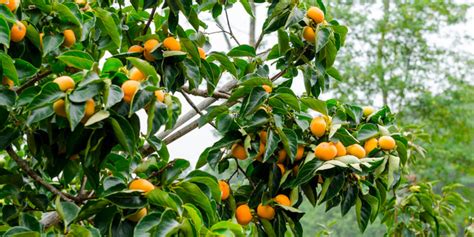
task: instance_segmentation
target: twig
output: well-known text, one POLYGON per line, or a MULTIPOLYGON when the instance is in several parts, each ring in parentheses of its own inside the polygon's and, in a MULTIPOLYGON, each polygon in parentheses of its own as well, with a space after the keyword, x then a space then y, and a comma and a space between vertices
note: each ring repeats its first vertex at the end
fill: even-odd
MULTIPOLYGON (((198 108, 197 107, 194 103, 184 91, 185 90, 182 90, 180 91, 183 96, 191 107, 200 115, 203 116, 203 115, 202 111, 198 108)), ((216 125, 214 123, 210 122, 211 126, 212 126, 217 129, 216 125)))
POLYGON ((42 73, 38 74, 33 78, 22 85, 17 89, 16 90, 16 91, 19 95, 22 91, 31 86, 38 81, 46 77, 52 73, 52 71, 51 70, 47 70, 42 73))
POLYGON ((226 181, 228 184, 230 181, 239 170, 237 168, 226 181))
MULTIPOLYGON (((155 11, 156 13, 157 6, 156 6, 154 7, 153 7, 148 20, 145 26, 145 27, 142 32, 142 35, 146 34, 151 23, 154 17, 155 11)), ((172 14, 171 12, 170 14, 172 14)))
POLYGON ((238 45, 240 45, 239 41, 237 39, 234 34, 232 30, 232 28, 230 24, 229 18, 227 10, 227 2, 226 0, 226 5, 224 6, 224 10, 226 18, 227 25, 229 29, 229 32, 231 36, 238 45))
POLYGON ((244 174, 247 179, 254 189, 255 187, 255 185, 247 174, 241 167, 238 162, 236 158, 236 163, 238 170, 242 171, 240 172, 244 174))
POLYGON ((10 157, 17 163, 19 167, 23 170, 34 180, 43 186, 51 192, 55 194, 60 196, 63 200, 71 202, 75 201, 80 203, 80 199, 78 198, 62 192, 44 180, 28 166, 28 164, 18 156, 11 146, 7 146, 6 150, 10 157))
POLYGON ((220 22, 217 18, 215 18, 216 24, 219 29, 221 29, 221 30, 223 34, 223 36, 225 40, 229 50, 232 48, 232 45, 227 35, 227 34, 231 34, 225 30, 220 22))
POLYGON ((87 177, 88 176, 84 175, 82 180, 78 196, 82 199, 85 195, 86 197, 85 192, 85 187, 87 183, 87 177))
POLYGON ((192 95, 204 97, 213 97, 219 99, 226 99, 230 98, 230 95, 226 92, 216 91, 212 94, 214 95, 209 95, 209 94, 207 90, 199 89, 195 88, 197 89, 190 90, 188 86, 183 86, 182 89, 182 91, 192 95))
POLYGON ((261 43, 263 39, 264 33, 262 30, 261 34, 260 34, 258 39, 256 43, 254 48, 256 49, 254 50, 257 50, 261 43))

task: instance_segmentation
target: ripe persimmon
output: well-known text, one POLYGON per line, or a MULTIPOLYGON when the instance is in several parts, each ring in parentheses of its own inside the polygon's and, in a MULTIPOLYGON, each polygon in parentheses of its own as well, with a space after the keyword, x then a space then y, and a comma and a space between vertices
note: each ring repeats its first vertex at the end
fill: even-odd
POLYGON ((52 81, 58 84, 58 85, 61 91, 66 91, 72 89, 74 89, 75 85, 75 83, 73 79, 71 77, 67 76, 61 76, 52 81))
POLYGON ((324 135, 326 132, 327 124, 324 118, 320 116, 313 118, 310 124, 310 129, 312 134, 318 138, 324 136, 324 135))
POLYGON ((11 41, 15 42, 19 42, 23 40, 26 34, 26 28, 24 24, 22 22, 18 21, 14 23, 11 29, 10 36, 11 34, 11 41))
POLYGON ((269 205, 262 205, 262 203, 260 203, 257 208, 257 214, 260 218, 264 219, 271 220, 273 219, 275 215, 275 211, 273 207, 269 205))
POLYGON ((138 212, 137 212, 127 217, 127 219, 133 222, 137 222, 141 220, 143 217, 147 215, 147 209, 145 208, 140 209, 138 212))
POLYGON ((147 181, 149 180, 138 178, 140 179, 136 179, 130 182, 129 187, 130 190, 140 190, 146 193, 156 188, 154 186, 151 182, 147 181))
POLYGON ((335 158, 337 154, 337 149, 335 145, 331 143, 325 142, 321 142, 323 143, 318 144, 315 149, 314 151, 316 158, 320 159, 325 161, 330 160, 335 158))
POLYGON ((303 38, 307 41, 313 43, 315 43, 315 36, 316 38, 315 32, 313 28, 309 26, 307 26, 303 28, 303 38))
POLYGON ((378 146, 378 140, 376 138, 372 138, 368 140, 367 140, 364 145, 364 148, 367 154, 368 154, 378 146))
POLYGON ((218 183, 221 193, 221 200, 225 200, 228 199, 228 198, 230 194, 230 188, 228 183, 224 181, 220 180, 219 179, 218 183))
POLYGON ((157 101, 162 102, 164 102, 165 98, 165 92, 162 90, 156 90, 154 93, 157 99, 157 101))
POLYGON ((304 154, 304 146, 302 145, 298 145, 297 152, 295 156, 295 161, 298 161, 302 159, 304 154))
POLYGON ((247 158, 247 154, 245 149, 244 146, 238 143, 234 143, 231 149, 232 156, 240 160, 245 160, 247 158))
POLYGON ((205 60, 206 58, 206 53, 203 48, 199 47, 198 50, 200 57, 200 58, 205 60))
POLYGON ((173 37, 167 37, 163 42, 163 46, 167 49, 173 51, 180 51, 181 49, 180 42, 173 37))
POLYGON ((68 30, 64 30, 63 35, 64 35, 64 39, 63 46, 68 47, 68 48, 72 46, 76 43, 76 39, 74 31, 67 29, 68 30))
POLYGON ((366 156, 366 152, 362 146, 358 144, 354 144, 347 147, 347 152, 350 156, 351 155, 358 157, 360 159, 365 157, 366 156))
POLYGON ((145 74, 137 68, 135 67, 134 67, 129 70, 129 78, 130 80, 139 81, 143 81, 147 78, 145 74))
POLYGON ((363 109, 363 114, 366 118, 367 117, 372 114, 375 110, 373 107, 369 106, 364 106, 363 109))
POLYGON ((291 206, 291 201, 288 196, 287 196, 283 194, 278 194, 278 195, 274 197, 274 201, 281 205, 286 206, 291 206))
POLYGON ((272 87, 268 85, 262 85, 262 87, 267 93, 271 93, 272 91, 272 87))
POLYGON ((312 6, 314 7, 310 7, 307 12, 307 17, 308 17, 314 21, 314 22, 318 24, 323 22, 325 17, 324 18, 324 13, 320 8, 316 7, 312 6))
POLYGON ((346 149, 344 145, 339 141, 335 143, 333 143, 335 146, 337 150, 337 154, 336 156, 338 157, 346 155, 346 149))
POLYGON ((236 208, 235 215, 236 218, 238 223, 242 225, 246 225, 250 223, 253 217, 249 207, 247 204, 242 204, 236 208))
POLYGON ((391 150, 395 148, 396 144, 395 140, 390 136, 381 136, 378 141, 378 143, 381 149, 386 150, 391 150))
POLYGON ((127 52, 130 53, 141 53, 145 50, 144 49, 142 46, 138 45, 132 45, 128 50, 127 52))
POLYGON ((121 87, 124 94, 123 100, 127 103, 130 103, 133 97, 139 88, 140 86, 140 82, 132 80, 128 80, 124 82, 121 87))
POLYGON ((65 102, 64 99, 60 99, 53 103, 53 110, 55 113, 57 115, 61 117, 67 117, 66 112, 65 106, 65 102))

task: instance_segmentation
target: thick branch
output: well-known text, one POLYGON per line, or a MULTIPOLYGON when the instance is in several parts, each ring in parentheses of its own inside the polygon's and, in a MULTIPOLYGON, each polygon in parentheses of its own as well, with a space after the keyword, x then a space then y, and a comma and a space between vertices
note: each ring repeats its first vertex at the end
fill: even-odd
POLYGON ((60 196, 63 200, 72 202, 73 201, 79 201, 79 199, 75 197, 62 192, 44 180, 29 167, 27 163, 18 156, 11 146, 7 146, 6 150, 9 155, 17 164, 20 168, 24 171, 34 180, 43 186, 51 192, 55 194, 60 196))
POLYGON ((42 73, 38 74, 33 78, 22 85, 15 91, 19 94, 24 90, 33 85, 37 82, 46 77, 52 73, 52 71, 48 70, 47 70, 42 73))

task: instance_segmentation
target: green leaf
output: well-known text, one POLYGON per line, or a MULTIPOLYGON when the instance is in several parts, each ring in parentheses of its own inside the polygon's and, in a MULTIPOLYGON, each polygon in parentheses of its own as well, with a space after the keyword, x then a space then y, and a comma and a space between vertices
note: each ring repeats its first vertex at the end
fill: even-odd
POLYGON ((12 107, 15 104, 16 96, 15 92, 9 89, 4 87, 0 87, 0 106, 12 107))
POLYGON ((213 52, 208 56, 207 60, 210 62, 211 62, 215 60, 219 61, 219 62, 222 66, 224 68, 230 73, 236 77, 237 77, 237 70, 235 66, 229 59, 225 54, 218 52, 213 52))
POLYGON ((358 196, 356 199, 356 218, 358 223, 359 229, 363 232, 364 232, 368 224, 371 214, 371 206, 365 200, 361 200, 358 196))
MULTIPOLYGON (((2 70, 3 76, 5 76, 14 82, 15 85, 18 85, 19 83, 18 79, 18 75, 13 61, 11 57, 8 55, 2 52, 0 52, 0 65, 2 70)), ((1 3, 0 6, 2 5, 1 3)))
POLYGON ((165 162, 168 162, 170 155, 167 148, 166 144, 161 141, 163 140, 161 140, 155 136, 151 136, 147 138, 147 142, 152 146, 154 150, 158 152, 160 159, 165 162))
POLYGON ((11 142, 19 136, 19 130, 16 128, 7 127, 0 130, 0 150, 4 150, 7 146, 11 144, 11 142))
POLYGON ((358 143, 360 142, 350 134, 345 128, 341 127, 336 132, 333 137, 338 139, 344 146, 347 146, 358 143))
POLYGON ((190 203, 187 203, 182 206, 184 210, 184 215, 189 217, 193 223, 198 233, 201 229, 203 225, 203 223, 202 216, 200 210, 190 203))
POLYGON ((392 183, 395 181, 394 172, 399 170, 400 158, 396 156, 390 155, 389 156, 388 163, 387 186, 390 187, 392 187, 390 186, 395 183, 392 183))
POLYGON ((78 103, 85 102, 90 99, 99 94, 103 87, 103 83, 90 83, 88 84, 80 87, 76 89, 70 94, 68 98, 73 102, 78 103))
POLYGON ((103 73, 117 72, 119 69, 119 68, 123 66, 122 61, 121 63, 120 59, 114 58, 108 58, 105 62, 103 67, 102 70, 103 73))
POLYGON ((27 213, 21 213, 20 218, 20 225, 28 228, 31 230, 35 231, 40 232, 42 228, 38 220, 33 216, 27 213))
POLYGON ((65 5, 57 2, 54 2, 53 5, 53 11, 57 12, 57 14, 61 22, 66 24, 71 23, 78 26, 81 26, 80 20, 76 17, 72 11, 65 5))
POLYGON ((342 175, 337 175, 333 177, 331 178, 333 179, 326 179, 324 184, 325 185, 323 186, 328 186, 327 191, 322 191, 320 195, 320 203, 330 200, 337 195, 342 188, 343 188, 345 181, 345 176, 341 174, 342 175), (327 185, 326 182, 331 182, 329 183, 331 184, 327 185))
POLYGON ((299 101, 298 99, 292 90, 288 88, 279 88, 276 92, 275 97, 278 98, 284 103, 288 105, 293 109, 298 112, 299 112, 301 108, 300 107, 299 101))
POLYGON ((128 121, 123 118, 117 117, 119 116, 115 116, 113 117, 109 117, 108 120, 110 124, 111 125, 115 135, 120 144, 123 148, 126 151, 130 154, 133 154, 134 149, 135 139, 133 135, 133 130, 131 126, 128 121))
POLYGON ((79 207, 75 204, 71 202, 61 202, 59 197, 57 197, 55 202, 56 208, 56 210, 61 218, 64 222, 65 228, 76 218, 79 212, 79 207))
POLYGON ((289 41, 289 37, 286 31, 282 29, 279 29, 278 32, 278 45, 279 53, 280 55, 284 55, 290 48, 289 41))
POLYGON ((262 218, 261 220, 260 218, 260 223, 261 223, 265 232, 266 236, 272 237, 276 237, 277 236, 274 230, 273 231, 273 227, 271 223, 267 220, 262 218))
POLYGON ((85 103, 75 103, 71 102, 67 97, 65 104, 66 111, 67 117, 68 120, 70 125, 71 131, 73 131, 82 119, 84 117, 85 111, 85 103))
MULTIPOLYGON (((29 228, 21 226, 15 226, 11 228, 2 235, 5 237, 39 237, 41 236, 39 232, 31 231, 29 228)), ((4 4, 0 4, 1 7, 4 4)))
POLYGON ((61 98, 64 97, 65 93, 61 91, 57 83, 51 82, 49 82, 44 85, 43 86, 39 94, 35 96, 31 103, 29 104, 28 109, 33 109, 41 107, 47 104, 48 104, 52 103, 61 98))
POLYGON ((153 212, 142 218, 136 226, 135 225, 134 232, 134 237, 142 237, 151 236, 150 231, 155 226, 160 223, 160 218, 162 214, 162 213, 157 212, 153 212))
POLYGON ((280 138, 287 153, 287 155, 293 163, 297 149, 298 143, 298 139, 297 135, 294 130, 287 128, 283 128, 282 130, 278 132, 280 138))
POLYGON ((122 90, 119 86, 115 85, 110 85, 110 86, 106 92, 106 108, 110 108, 121 101, 124 95, 122 90))
POLYGON ((267 141, 265 147, 265 151, 263 157, 263 162, 265 162, 272 157, 274 152, 277 148, 280 141, 280 139, 277 133, 276 133, 271 129, 270 129, 267 134, 267 141))
POLYGON ((186 203, 191 203, 201 209, 207 218, 205 219, 207 224, 210 225, 214 224, 218 220, 217 215, 215 208, 211 204, 209 199, 202 191, 197 185, 190 182, 181 182, 175 187, 175 191, 181 198, 186 203))
POLYGON ((379 131, 378 127, 374 124, 363 124, 360 129, 357 133, 357 134, 356 138, 361 142, 363 142, 369 139, 378 135, 379 135, 379 131))
POLYGON ((286 22, 284 27, 285 29, 303 20, 304 16, 304 12, 297 6, 299 5, 295 5, 291 11, 286 22))
POLYGON ((255 48, 249 45, 240 45, 236 47, 235 47, 228 52, 227 55, 231 57, 246 57, 246 56, 250 57, 254 57, 256 56, 256 52, 255 48))
POLYGON ((14 14, 10 10, 7 6, 6 4, 0 4, 0 16, 7 21, 9 21, 11 23, 15 23, 17 20, 14 14))
POLYGON ((252 9, 248 1, 249 0, 240 0, 240 2, 244 8, 247 13, 253 18, 254 18, 254 12, 253 14, 252 9))
POLYGON ((119 27, 115 22, 112 16, 112 13, 101 8, 96 8, 95 11, 96 15, 102 22, 105 29, 105 31, 110 37, 112 41, 118 49, 121 45, 122 38, 120 32, 119 27))
POLYGON ((341 212, 342 216, 346 215, 347 213, 354 204, 355 206, 356 199, 358 192, 357 186, 353 185, 348 185, 347 188, 344 193, 345 193, 342 197, 341 208, 341 212))
POLYGON ((189 89, 193 89, 198 87, 201 84, 202 78, 198 67, 193 60, 187 58, 183 60, 183 65, 184 69, 183 71, 184 75, 188 81, 189 83, 189 89))
POLYGON ((229 107, 225 105, 221 105, 219 106, 211 106, 207 108, 207 112, 208 111, 205 115, 202 115, 199 119, 199 127, 201 127, 206 124, 213 120, 213 119, 219 115, 228 111, 229 107))
POLYGON ((46 107, 39 108, 32 111, 31 112, 29 116, 28 115, 27 124, 29 126, 31 126, 31 124, 38 122, 53 115, 54 113, 52 106, 44 106, 46 107))
POLYGON ((81 51, 75 50, 72 50, 65 52, 58 56, 58 59, 64 62, 66 65, 80 69, 85 69, 87 70, 92 69, 91 68, 94 63, 94 59, 88 53, 81 51))
POLYGON ((177 234, 178 231, 181 224, 176 220, 177 216, 175 215, 177 214, 172 211, 173 210, 167 209, 162 214, 159 220, 159 224, 154 226, 149 232, 151 233, 151 236, 173 236, 173 234, 177 234))
POLYGON ((336 68, 332 67, 331 67, 327 69, 326 68, 326 73, 330 76, 336 80, 340 81, 344 80, 343 79, 339 72, 336 68))
POLYGON ((43 56, 47 55, 51 52, 55 51, 56 50, 61 46, 64 41, 64 39, 63 35, 61 35, 57 34, 59 35, 45 35, 43 39, 43 56))
POLYGON ((325 101, 320 100, 310 97, 304 97, 300 99, 302 103, 313 110, 321 113, 325 115, 328 115, 327 106, 325 101))
POLYGON ((110 202, 106 200, 90 200, 83 206, 82 206, 75 220, 76 221, 87 219, 92 216, 100 212, 106 207, 110 204, 110 202))
POLYGON ((17 71, 18 77, 20 80, 24 80, 29 78, 35 75, 39 70, 39 69, 33 66, 33 65, 26 61, 21 59, 16 59, 15 62, 15 67, 17 71))
POLYGON ((268 95, 264 89, 260 87, 257 87, 253 88, 249 95, 250 96, 245 97, 242 103, 242 106, 240 110, 240 116, 245 117, 255 112, 263 103, 268 96, 268 95))
POLYGON ((170 197, 168 193, 158 188, 156 188, 146 194, 146 198, 147 198, 149 203, 153 205, 159 206, 165 208, 169 208, 177 212, 178 212, 178 206, 176 202, 170 197))
POLYGON ((121 208, 135 209, 142 208, 147 204, 146 200, 142 194, 144 194, 142 192, 138 191, 127 190, 127 191, 116 192, 109 195, 105 196, 105 200, 106 199, 121 208))
POLYGON ((158 85, 160 81, 160 78, 157 73, 153 66, 152 66, 146 61, 139 58, 133 57, 127 57, 127 60, 131 62, 133 66, 134 66, 147 76, 149 76, 151 81, 153 84, 154 85, 158 85))
POLYGON ((312 179, 315 175, 316 170, 322 162, 317 159, 313 159, 309 161, 303 164, 303 165, 299 170, 297 174, 297 176, 291 186, 293 188, 306 183, 312 179))
MULTIPOLYGON (((317 53, 321 51, 321 49, 323 49, 329 41, 330 31, 324 27, 317 32, 317 36, 316 39, 317 41, 315 49, 315 53, 317 53)), ((317 56, 316 59, 317 61, 317 56)))
POLYGON ((8 25, 7 21, 2 17, 0 17, 0 44, 2 44, 6 47, 8 48, 10 44, 10 28, 8 25))

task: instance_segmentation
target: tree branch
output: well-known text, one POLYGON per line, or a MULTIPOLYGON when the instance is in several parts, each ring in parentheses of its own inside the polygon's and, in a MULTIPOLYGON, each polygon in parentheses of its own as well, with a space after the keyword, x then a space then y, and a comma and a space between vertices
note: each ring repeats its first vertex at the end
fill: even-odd
MULTIPOLYGON (((200 115, 202 116, 203 114, 199 108, 197 108, 197 107, 194 103, 184 91, 184 90, 179 91, 181 92, 183 96, 191 107, 200 115)), ((215 128, 217 129, 216 125, 215 124, 211 122, 210 124, 215 128)))
POLYGON ((15 91, 19 94, 24 90, 33 85, 38 81, 39 81, 44 78, 51 74, 52 72, 51 70, 47 70, 42 73, 38 74, 33 78, 22 85, 15 91))
POLYGON ((156 5, 155 7, 153 7, 147 22, 144 29, 143 28, 142 35, 146 34, 154 17, 157 7, 156 5))
POLYGON ((221 31, 222 32, 228 48, 230 50, 232 47, 232 45, 227 35, 227 34, 231 34, 225 30, 219 20, 216 18, 215 20, 218 27, 221 31))
POLYGON ((6 150, 9 155, 17 164, 20 168, 24 171, 34 180, 43 186, 51 192, 55 194, 60 196, 63 200, 72 202, 74 201, 78 202, 81 200, 78 198, 62 192, 60 191, 55 187, 44 180, 30 168, 26 162, 18 156, 11 146, 7 146, 6 150))
POLYGON ((230 96, 224 92, 216 91, 211 95, 210 96, 207 90, 199 89, 196 88, 192 90, 190 90, 188 86, 183 86, 182 88, 181 86, 182 92, 186 92, 185 93, 197 96, 206 97, 213 97, 217 99, 226 99, 230 98, 230 96))
POLYGON ((226 18, 227 25, 229 29, 229 32, 234 41, 239 45, 240 45, 239 41, 237 39, 234 34, 232 30, 232 28, 230 24, 229 18, 227 10, 227 2, 226 0, 226 5, 224 6, 224 10, 226 18))

